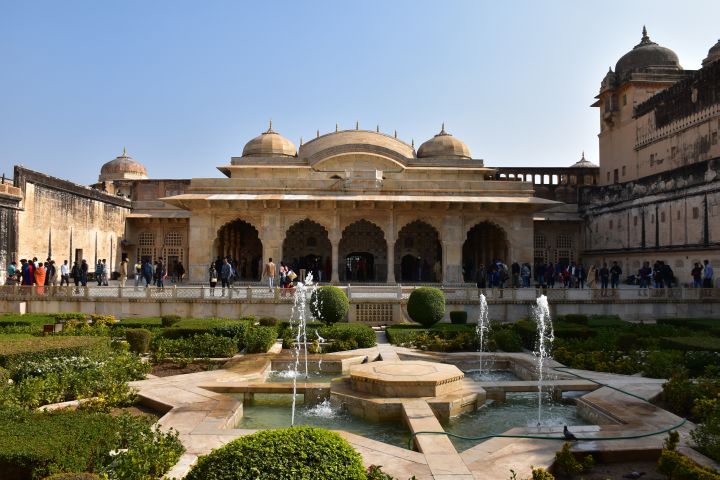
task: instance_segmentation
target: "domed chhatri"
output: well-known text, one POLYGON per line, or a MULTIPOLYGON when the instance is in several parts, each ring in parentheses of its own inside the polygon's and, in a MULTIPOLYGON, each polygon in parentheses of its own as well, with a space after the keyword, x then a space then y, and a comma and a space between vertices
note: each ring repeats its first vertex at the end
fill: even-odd
POLYGON ((702 61, 702 66, 704 67, 716 61, 720 60, 720 40, 713 46, 709 49, 707 57, 702 61))
POLYGON ((417 158, 451 158, 472 159, 469 149, 465 143, 446 132, 443 123, 441 131, 432 138, 422 144, 417 151, 417 158))
POLYGON ((147 179, 148 175, 145 167, 128 155, 125 147, 121 155, 103 165, 99 177, 99 181, 123 180, 130 179, 147 179))
POLYGON ((582 153, 581 159, 569 167, 572 168, 592 168, 597 169, 600 167, 599 166, 587 160, 584 155, 584 150, 582 153))
POLYGON ((622 77, 629 73, 636 71, 641 71, 650 67, 678 71, 682 70, 678 57, 673 51, 650 40, 645 27, 643 27, 641 42, 630 51, 621 57, 616 64, 615 72, 618 76, 622 77))
POLYGON ((243 149, 242 157, 292 157, 296 156, 297 152, 296 146, 289 140, 272 129, 272 121, 270 121, 268 130, 248 142, 243 149))

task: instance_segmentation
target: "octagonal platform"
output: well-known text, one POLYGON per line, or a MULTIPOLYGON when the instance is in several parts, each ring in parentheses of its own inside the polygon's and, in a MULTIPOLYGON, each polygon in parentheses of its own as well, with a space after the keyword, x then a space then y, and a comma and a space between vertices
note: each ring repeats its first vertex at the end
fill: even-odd
POLYGON ((350 382, 353 390, 387 398, 428 397, 437 397, 463 389, 463 372, 453 365, 422 361, 398 361, 396 362, 376 362, 354 366, 350 370, 350 382))

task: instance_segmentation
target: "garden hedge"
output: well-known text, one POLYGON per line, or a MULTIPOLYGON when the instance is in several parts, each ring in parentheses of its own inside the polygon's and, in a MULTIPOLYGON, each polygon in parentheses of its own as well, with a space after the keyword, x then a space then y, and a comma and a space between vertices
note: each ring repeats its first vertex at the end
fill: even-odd
MULTIPOLYGON (((347 341, 354 340, 356 344, 356 348, 368 348, 376 346, 376 333, 370 326, 362 324, 348 324, 342 323, 319 329, 318 331, 321 336, 327 340, 332 340, 347 341)), ((309 339, 315 339, 314 329, 307 328, 307 334, 309 339)))
POLYGON ((244 336, 245 353, 266 353, 274 344, 278 337, 278 333, 276 327, 262 326, 254 326, 247 329, 244 336))
POLYGON ((8 368, 13 365, 26 362, 31 360, 36 361, 46 358, 69 356, 78 356, 91 352, 109 349, 110 338, 104 337, 81 336, 50 336, 46 337, 36 337, 7 340, 0 343, 0 367, 8 368))
POLYGON ((140 328, 135 328, 126 330, 125 335, 131 351, 140 354, 146 353, 149 349, 152 338, 152 334, 149 330, 140 328))
POLYGON ((312 293, 310 301, 310 310, 313 316, 328 325, 343 321, 349 309, 349 301, 345 293, 337 287, 331 286, 322 286, 312 293))
POLYGON ((445 298, 443 292, 437 288, 427 287, 421 287, 414 290, 411 294, 408 301, 407 308, 408 314, 412 320, 426 327, 430 327, 441 320, 445 313, 445 298))
POLYGON ((163 315, 161 318, 161 323, 162 327, 171 327, 175 325, 181 321, 181 317, 178 315, 163 315))
POLYGON ((361 455, 335 432, 313 427, 292 427, 287 429, 267 430, 239 438, 201 458, 185 478, 191 480, 366 480, 366 476, 361 455))
POLYGON ((663 348, 686 351, 699 351, 720 352, 720 338, 705 336, 700 337, 665 337, 661 338, 660 343, 663 348))

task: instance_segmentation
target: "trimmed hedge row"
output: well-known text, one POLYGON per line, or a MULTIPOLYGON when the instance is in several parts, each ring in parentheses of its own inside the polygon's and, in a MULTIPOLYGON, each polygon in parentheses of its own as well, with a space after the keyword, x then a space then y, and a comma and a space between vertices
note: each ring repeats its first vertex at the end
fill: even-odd
POLYGON ((246 329, 244 336, 245 353, 266 353, 275 343, 278 337, 278 333, 276 327, 264 326, 254 326, 246 329))
POLYGON ((660 343, 663 348, 685 351, 697 351, 720 352, 720 338, 704 336, 702 337, 664 337, 660 339, 660 343))
POLYGON ((0 342, 0 367, 9 367, 15 364, 31 361, 38 361, 45 358, 68 356, 79 356, 94 351, 108 349, 110 341, 108 337, 78 336, 50 336, 48 337, 37 337, 16 339, 0 342))

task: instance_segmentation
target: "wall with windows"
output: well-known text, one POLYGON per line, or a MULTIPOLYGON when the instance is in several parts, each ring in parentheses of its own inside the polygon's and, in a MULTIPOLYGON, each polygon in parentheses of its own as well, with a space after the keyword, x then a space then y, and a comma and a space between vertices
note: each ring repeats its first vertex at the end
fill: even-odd
POLYGON ((122 255, 127 256, 131 264, 144 259, 154 262, 161 257, 168 267, 169 275, 173 272, 178 263, 182 263, 187 272, 188 240, 188 225, 186 219, 128 219, 128 241, 122 246, 122 255))
POLYGON ((534 264, 538 265, 542 263, 546 264, 550 263, 567 265, 574 261, 576 263, 582 260, 581 250, 582 242, 582 227, 580 222, 542 221, 536 221, 534 224, 534 264))

